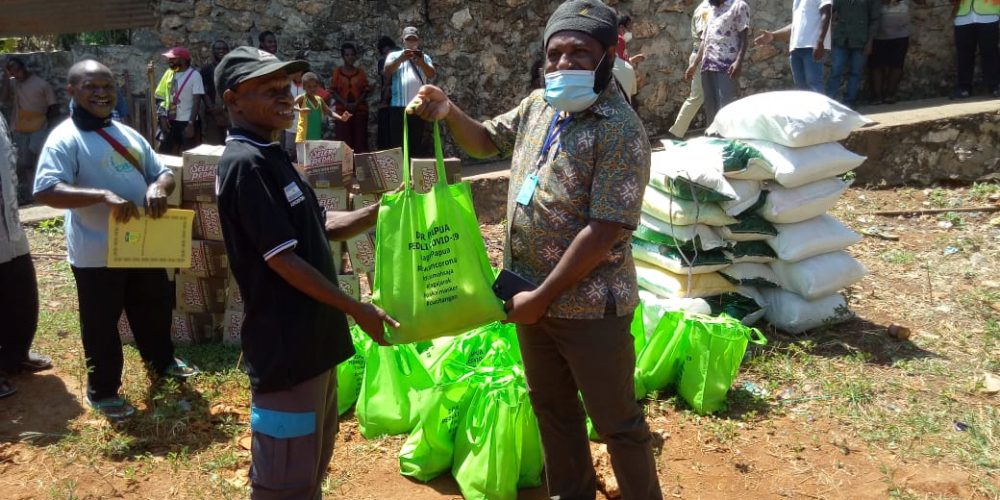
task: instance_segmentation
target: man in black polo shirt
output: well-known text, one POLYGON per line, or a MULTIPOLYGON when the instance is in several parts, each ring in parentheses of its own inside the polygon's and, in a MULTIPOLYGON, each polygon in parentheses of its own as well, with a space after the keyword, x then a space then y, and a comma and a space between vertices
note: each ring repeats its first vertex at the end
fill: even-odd
POLYGON ((328 239, 343 240, 371 229, 377 217, 377 206, 354 212, 323 212, 314 193, 295 170, 274 138, 291 124, 294 114, 288 74, 307 69, 305 61, 280 62, 274 55, 253 47, 237 47, 219 62, 214 77, 233 124, 217 173, 218 203, 230 265, 245 302, 246 317, 242 333, 242 346, 252 393, 251 409, 252 459, 250 474, 253 499, 286 498, 321 499, 321 484, 332 454, 337 425, 335 366, 354 353, 345 314, 349 314, 378 343, 383 344, 384 322, 395 328, 399 325, 376 306, 355 301, 339 289, 328 239))

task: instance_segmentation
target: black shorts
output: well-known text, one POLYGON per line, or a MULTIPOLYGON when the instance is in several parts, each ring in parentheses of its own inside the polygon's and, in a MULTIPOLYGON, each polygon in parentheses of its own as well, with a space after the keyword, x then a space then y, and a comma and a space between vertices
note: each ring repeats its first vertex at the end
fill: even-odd
POLYGON ((870 59, 872 68, 903 68, 909 44, 909 37, 903 37, 892 39, 878 39, 874 40, 872 53, 870 59))

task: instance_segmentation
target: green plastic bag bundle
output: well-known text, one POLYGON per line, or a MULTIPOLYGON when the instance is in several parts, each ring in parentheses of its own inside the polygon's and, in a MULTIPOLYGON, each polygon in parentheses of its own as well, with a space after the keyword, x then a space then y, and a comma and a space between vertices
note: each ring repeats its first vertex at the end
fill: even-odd
POLYGON ((403 165, 403 190, 398 193, 388 193, 382 196, 377 222, 375 271, 372 301, 400 323, 399 329, 386 328, 386 340, 397 345, 461 333, 485 324, 504 319, 503 305, 491 289, 494 278, 473 206, 471 188, 467 182, 447 184, 438 123, 434 123, 434 140, 438 180, 427 194, 415 193, 410 181, 408 131, 404 118, 403 165))
POLYGON ((453 464, 455 435, 460 420, 464 415, 467 406, 470 386, 476 381, 470 371, 467 375, 450 382, 436 385, 427 394, 423 405, 418 425, 403 444, 399 454, 400 473, 424 482, 429 481, 449 470, 453 464))
POLYGON ((452 472, 464 497, 473 500, 512 500, 516 498, 518 487, 533 487, 541 484, 542 452, 537 422, 527 396, 527 390, 522 376, 516 368, 514 374, 490 381, 479 387, 471 397, 468 408, 460 423, 456 434, 454 462, 452 472))
POLYGON ((687 322, 684 312, 672 311, 664 314, 658 323, 643 349, 637 358, 636 367, 636 377, 644 390, 648 392, 667 389, 675 384, 679 378, 681 366, 688 349, 687 322))
POLYGON ((519 357, 515 358, 511 348, 516 349, 516 344, 505 338, 496 337, 485 352, 475 361, 476 366, 464 365, 459 357, 443 360, 448 367, 444 372, 448 377, 426 392, 420 403, 419 420, 415 428, 401 448, 399 456, 401 473, 426 482, 449 470, 453 463, 455 438, 459 422, 464 417, 470 395, 481 386, 490 384, 493 379, 511 377, 520 372, 519 357), (451 378, 455 374, 462 374, 451 378))
POLYGON ((502 339, 506 341, 512 357, 512 365, 521 363, 515 325, 495 322, 450 339, 423 353, 421 357, 433 380, 437 383, 445 383, 456 379, 466 373, 469 368, 480 366, 490 349, 494 348, 495 340, 502 339))
POLYGON ((358 399, 356 413, 360 431, 365 438, 373 438, 378 436, 404 434, 413 430, 418 421, 421 400, 424 392, 433 386, 431 377, 421 362, 413 345, 402 345, 385 347, 372 343, 365 354, 365 373, 358 399))
POLYGON ((745 326, 737 320, 726 316, 715 317, 701 316, 692 316, 688 324, 687 334, 689 345, 684 361, 678 389, 680 396, 700 415, 718 412, 726 408, 726 397, 729 389, 735 379, 747 348, 748 342, 764 345, 768 343, 759 330, 745 326))
POLYGON ((350 330, 356 353, 350 358, 339 364, 336 369, 337 391, 338 415, 343 415, 357 402, 364 379, 366 354, 372 342, 358 325, 354 325, 350 330))

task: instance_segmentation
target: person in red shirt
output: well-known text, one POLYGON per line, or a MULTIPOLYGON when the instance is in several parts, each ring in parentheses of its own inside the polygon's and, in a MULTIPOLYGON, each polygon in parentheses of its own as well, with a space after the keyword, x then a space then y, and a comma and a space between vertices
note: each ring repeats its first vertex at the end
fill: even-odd
POLYGON ((354 65, 357 59, 357 49, 353 43, 344 43, 341 47, 341 54, 344 64, 333 71, 330 88, 331 103, 338 114, 350 113, 350 118, 346 121, 336 121, 335 128, 337 139, 345 142, 356 152, 368 152, 368 130, 367 130, 369 110, 367 99, 371 89, 364 71, 354 65))

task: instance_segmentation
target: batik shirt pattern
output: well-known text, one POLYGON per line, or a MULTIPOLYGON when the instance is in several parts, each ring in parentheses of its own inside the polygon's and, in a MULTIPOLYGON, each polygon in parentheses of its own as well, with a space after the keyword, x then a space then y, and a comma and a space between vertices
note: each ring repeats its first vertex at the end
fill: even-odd
POLYGON ((515 202, 524 182, 533 172, 557 111, 546 103, 541 89, 526 97, 517 108, 483 123, 502 156, 512 157, 507 213, 509 232, 506 244, 505 267, 540 285, 560 260, 576 236, 593 220, 612 222, 627 229, 612 247, 606 259, 576 285, 554 301, 546 312, 547 317, 574 319, 594 319, 604 317, 610 305, 618 316, 630 315, 638 303, 638 290, 630 243, 631 232, 638 224, 644 187, 648 180, 650 164, 650 145, 642 123, 616 86, 612 85, 586 110, 573 114, 537 171, 538 185, 526 207, 515 202))

